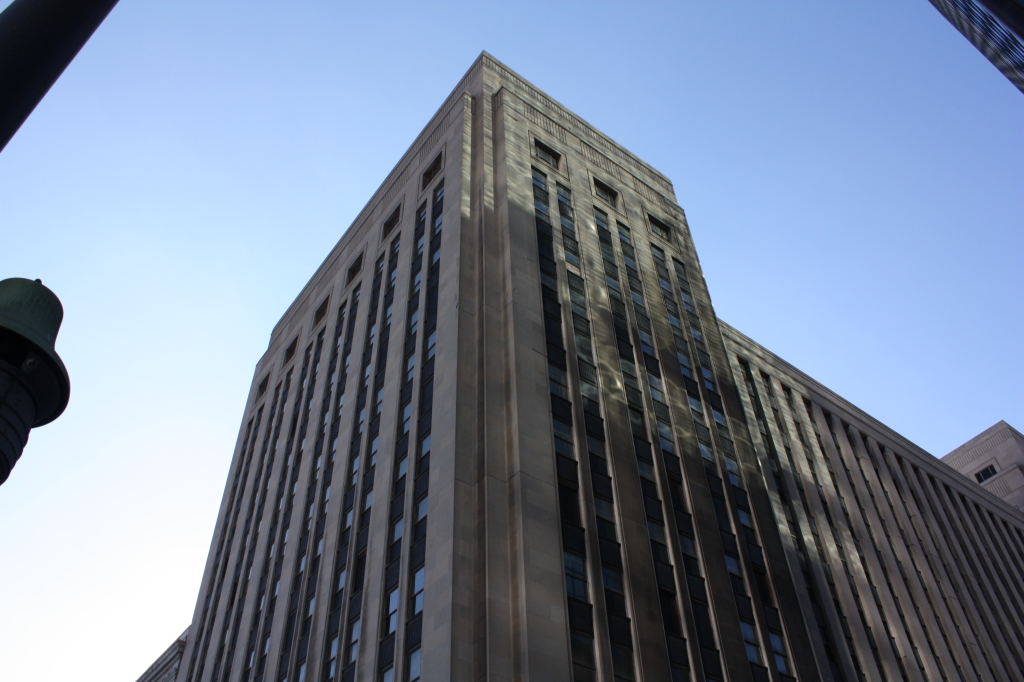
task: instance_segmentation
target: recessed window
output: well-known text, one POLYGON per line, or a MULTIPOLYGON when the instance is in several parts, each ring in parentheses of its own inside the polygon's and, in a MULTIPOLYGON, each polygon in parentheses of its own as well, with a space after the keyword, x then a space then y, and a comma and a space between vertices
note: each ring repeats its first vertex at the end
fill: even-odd
POLYGON ((741 620, 740 622, 747 655, 749 661, 756 664, 761 664, 760 649, 755 626, 752 622, 741 620))
POLYGON ((439 153, 437 157, 433 160, 428 168, 423 172, 421 189, 425 189, 439 174, 443 166, 443 161, 442 154, 439 153))
POLYGON ((328 310, 329 298, 324 300, 315 312, 314 317, 314 326, 318 324, 326 317, 328 310))
POLYGON ((296 351, 297 345, 297 339, 296 337, 286 349, 284 355, 284 363, 289 362, 294 356, 296 351))
POLYGON ((390 233, 399 223, 401 205, 399 205, 385 221, 382 226, 382 239, 387 237, 390 233))
POLYGON ((981 483, 996 475, 997 471, 994 465, 990 465, 975 474, 976 480, 981 483))
POLYGON ((556 169, 559 169, 560 157, 561 155, 539 141, 535 140, 535 147, 537 157, 547 164, 556 169))
POLYGON ((363 254, 360 254, 350 267, 347 274, 346 285, 351 284, 358 275, 361 270, 363 258, 363 254))
POLYGON ((595 192, 598 197, 612 206, 617 206, 617 195, 618 193, 606 184, 594 178, 594 184, 595 192))
POLYGON ((648 215, 651 231, 666 241, 670 240, 672 231, 668 225, 654 217, 655 216, 648 215))
POLYGON ((269 375, 263 378, 263 379, 258 386, 257 391, 257 399, 261 397, 266 393, 269 383, 269 375))

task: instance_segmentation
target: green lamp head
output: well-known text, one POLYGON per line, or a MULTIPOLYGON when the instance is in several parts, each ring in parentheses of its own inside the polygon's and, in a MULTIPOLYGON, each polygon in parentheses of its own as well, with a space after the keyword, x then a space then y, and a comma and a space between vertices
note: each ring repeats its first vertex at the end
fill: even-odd
POLYGON ((66 368, 55 350, 54 344, 63 318, 63 309, 58 297, 38 280, 11 278, 0 282, 0 368, 6 369, 28 388, 36 405, 35 420, 31 427, 44 425, 56 419, 66 408, 70 393, 70 382, 66 368))

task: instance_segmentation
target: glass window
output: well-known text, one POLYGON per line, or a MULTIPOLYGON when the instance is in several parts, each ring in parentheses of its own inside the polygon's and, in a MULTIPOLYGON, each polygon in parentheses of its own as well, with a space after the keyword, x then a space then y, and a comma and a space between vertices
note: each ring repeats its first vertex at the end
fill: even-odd
POLYGON ((712 448, 708 445, 702 442, 698 442, 700 453, 703 458, 709 461, 714 461, 714 456, 712 448))
POLYGON ((614 522, 615 518, 614 509, 614 505, 610 502, 599 497, 594 497, 595 512, 598 517, 606 520, 614 522))
POLYGON ((423 608, 423 597, 425 570, 422 566, 414 573, 413 580, 412 612, 414 615, 422 612, 423 608))
POLYGON ((614 206, 616 205, 617 196, 617 192, 604 183, 594 178, 594 184, 595 194, 604 201, 614 206))
POLYGON ((688 356, 681 352, 677 352, 677 358, 679 362, 681 372, 684 376, 692 378, 692 373, 690 360, 688 356))
POLYGON ((606 566, 604 566, 602 570, 602 574, 605 588, 613 590, 621 593, 624 591, 622 574, 614 569, 606 566))
POLYGON ((359 640, 361 624, 361 620, 356 620, 351 625, 348 650, 347 658, 347 662, 350 663, 354 662, 358 656, 359 640))
POLYGON ((769 637, 773 651, 776 667, 779 672, 785 674, 789 674, 788 663, 785 654, 785 649, 782 637, 781 635, 773 632, 769 632, 769 637))
POLYGON ((748 660, 754 663, 760 664, 761 660, 756 630, 754 624, 748 621, 741 620, 741 629, 743 634, 748 660))
POLYGON ((560 155, 549 147, 536 140, 535 141, 535 146, 538 158, 539 158, 546 163, 556 169, 559 168, 560 155))
POLYGON ((326 678, 333 680, 336 673, 339 638, 335 636, 330 642, 328 648, 328 659, 326 669, 326 678))
POLYGON ((436 338, 436 329, 427 336, 426 342, 426 358, 428 359, 433 358, 435 354, 436 338))
POLYGON ((407 678, 408 682, 417 682, 420 680, 421 670, 421 650, 419 648, 409 654, 407 670, 407 678))
POLYGON ((670 239, 671 231, 668 225, 657 219, 652 216, 648 215, 651 229, 654 233, 663 239, 668 240, 670 239))
POLYGON ((387 599, 387 606, 388 610, 385 631, 385 635, 390 634, 396 631, 397 627, 399 592, 398 587, 389 592, 387 599))
POLYGON ((977 481, 981 483, 987 480, 993 476, 997 473, 996 469, 993 465, 989 465, 977 473, 975 475, 977 481))
POLYGON ((568 552, 564 552, 565 575, 567 592, 568 596, 584 601, 588 601, 586 574, 584 559, 578 555, 568 552))

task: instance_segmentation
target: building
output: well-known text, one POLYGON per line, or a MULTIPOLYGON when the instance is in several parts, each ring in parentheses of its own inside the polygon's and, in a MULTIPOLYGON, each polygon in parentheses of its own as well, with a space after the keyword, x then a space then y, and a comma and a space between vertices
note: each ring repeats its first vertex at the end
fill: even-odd
POLYGON ((262 681, 569 680, 1010 680, 1024 665, 1024 517, 716 319, 684 215, 669 180, 485 53, 476 61, 280 320, 255 371, 178 680, 182 682, 262 681))
POLYGON ((993 494, 1020 510, 1024 512, 1024 436, 1004 421, 996 424, 943 457, 943 462, 978 483, 993 494))
MULTIPOLYGON (((745 386, 740 395, 753 440, 783 538, 787 558, 804 614, 812 614, 808 628, 819 627, 822 636, 813 639, 815 659, 843 669, 832 679, 1020 680, 1024 651, 1019 622, 1024 586, 1024 516, 739 332, 723 323, 722 328, 733 373, 745 386)), ((967 444, 985 439, 998 425, 967 444)))
POLYGON ((1019 89, 1024 93, 1024 2, 1020 0, 930 0, 933 5, 983 54, 1019 89))
POLYGON ((177 676, 187 640, 188 630, 186 629, 156 660, 136 682, 174 682, 177 676))

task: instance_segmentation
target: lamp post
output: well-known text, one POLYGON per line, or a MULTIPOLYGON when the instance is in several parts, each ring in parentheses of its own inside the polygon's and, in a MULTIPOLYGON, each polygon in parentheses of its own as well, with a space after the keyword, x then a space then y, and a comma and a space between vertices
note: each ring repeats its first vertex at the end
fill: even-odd
POLYGON ((0 15, 0 152, 116 4, 118 0, 14 0, 0 15))
POLYGON ((57 296, 38 280, 11 278, 0 282, 0 486, 6 480, 25 447, 30 429, 49 423, 61 415, 68 403, 70 388, 68 373, 53 346, 63 317, 63 309, 57 296))

